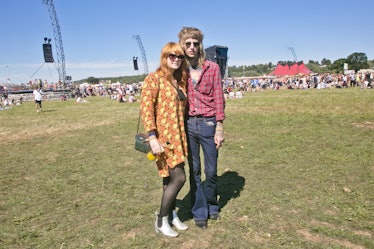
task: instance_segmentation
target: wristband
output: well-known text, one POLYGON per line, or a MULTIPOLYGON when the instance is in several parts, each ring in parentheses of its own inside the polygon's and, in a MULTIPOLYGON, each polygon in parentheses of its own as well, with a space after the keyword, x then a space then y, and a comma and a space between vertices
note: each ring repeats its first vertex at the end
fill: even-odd
POLYGON ((216 128, 216 131, 223 131, 223 128, 216 128))
POLYGON ((149 137, 157 135, 156 134, 154 130, 150 131, 149 130, 148 135, 149 137))

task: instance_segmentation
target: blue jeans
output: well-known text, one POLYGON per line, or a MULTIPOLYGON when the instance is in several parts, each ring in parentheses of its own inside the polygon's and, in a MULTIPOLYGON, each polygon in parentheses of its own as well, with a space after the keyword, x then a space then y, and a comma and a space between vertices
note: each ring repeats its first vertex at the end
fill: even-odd
POLYGON ((217 164, 218 152, 214 139, 216 125, 216 121, 215 117, 205 118, 201 118, 189 117, 187 121, 188 149, 189 149, 188 160, 190 172, 190 182, 192 213, 195 220, 207 220, 209 216, 219 213, 219 205, 217 199, 217 164), (204 164, 205 182, 202 184, 201 177, 201 169, 200 146, 202 147, 204 159, 204 164))

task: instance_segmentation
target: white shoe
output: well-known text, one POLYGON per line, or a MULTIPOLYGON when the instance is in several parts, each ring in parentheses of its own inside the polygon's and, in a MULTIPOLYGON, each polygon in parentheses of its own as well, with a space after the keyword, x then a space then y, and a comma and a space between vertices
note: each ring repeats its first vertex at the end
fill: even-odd
POLYGON ((156 234, 157 233, 161 232, 164 236, 171 237, 177 237, 179 234, 170 227, 168 220, 168 216, 166 216, 162 217, 162 226, 160 227, 158 227, 157 223, 158 215, 156 211, 155 232, 156 230, 156 234))
POLYGON ((172 213, 173 217, 172 218, 172 223, 173 225, 176 229, 181 231, 189 229, 188 228, 188 226, 181 221, 180 220, 175 210, 173 210, 172 213))

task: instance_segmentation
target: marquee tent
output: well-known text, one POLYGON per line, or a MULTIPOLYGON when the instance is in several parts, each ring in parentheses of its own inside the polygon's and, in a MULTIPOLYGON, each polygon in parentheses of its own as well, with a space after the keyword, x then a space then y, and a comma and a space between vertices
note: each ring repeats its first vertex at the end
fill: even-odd
POLYGON ((288 75, 289 73, 289 69, 288 65, 284 65, 278 64, 277 65, 276 69, 272 72, 271 71, 270 75, 279 76, 288 75))
POLYGON ((307 68, 304 63, 298 64, 299 63, 294 63, 294 64, 290 66, 286 64, 287 65, 282 65, 278 63, 276 69, 269 74, 269 75, 274 76, 287 76, 302 75, 306 75, 310 73, 312 73, 312 71, 307 68))

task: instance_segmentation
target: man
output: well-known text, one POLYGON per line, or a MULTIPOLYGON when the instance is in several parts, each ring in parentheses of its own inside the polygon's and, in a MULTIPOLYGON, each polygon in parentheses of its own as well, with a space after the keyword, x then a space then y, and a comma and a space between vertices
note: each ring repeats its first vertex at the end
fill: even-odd
POLYGON ((184 27, 178 34, 180 44, 184 50, 187 60, 189 77, 187 86, 188 96, 188 119, 187 117, 188 160, 190 171, 190 181, 192 212, 196 225, 203 229, 207 228, 207 223, 208 219, 218 220, 220 210, 217 198, 217 168, 218 150, 223 144, 224 140, 223 121, 225 117, 224 109, 225 105, 224 95, 219 65, 206 59, 202 42, 203 38, 203 34, 199 29, 191 27, 184 27), (205 183, 201 183, 201 170, 200 147, 203 149, 204 163, 205 183))
POLYGON ((37 88, 33 90, 33 93, 36 105, 36 110, 37 112, 42 111, 42 96, 43 92, 42 91, 40 88, 37 88))

